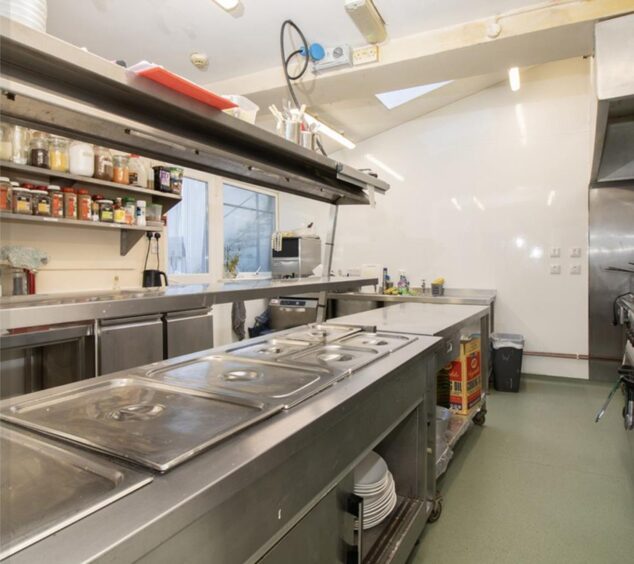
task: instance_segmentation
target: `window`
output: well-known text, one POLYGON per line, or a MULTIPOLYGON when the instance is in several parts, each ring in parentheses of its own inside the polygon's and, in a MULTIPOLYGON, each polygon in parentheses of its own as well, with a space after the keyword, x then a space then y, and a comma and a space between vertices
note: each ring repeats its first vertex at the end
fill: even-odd
POLYGON ((209 273, 209 235, 208 184, 204 181, 188 177, 183 177, 182 198, 181 203, 168 212, 168 274, 179 275, 204 274, 209 273))
POLYGON ((225 183, 223 188, 224 242, 224 250, 225 270, 231 271, 233 265, 241 272, 271 272, 271 237, 276 228, 276 196, 267 193, 225 183))

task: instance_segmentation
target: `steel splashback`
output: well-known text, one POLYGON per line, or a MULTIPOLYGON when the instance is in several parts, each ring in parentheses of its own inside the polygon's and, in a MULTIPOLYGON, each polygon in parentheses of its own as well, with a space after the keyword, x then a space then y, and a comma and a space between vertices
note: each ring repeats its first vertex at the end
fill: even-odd
POLYGON ((104 458, 70 446, 54 442, 30 433, 20 431, 5 424, 0 426, 0 496, 2 500, 0 507, 0 561, 9 556, 77 521, 151 482, 152 476, 115 463, 104 458))

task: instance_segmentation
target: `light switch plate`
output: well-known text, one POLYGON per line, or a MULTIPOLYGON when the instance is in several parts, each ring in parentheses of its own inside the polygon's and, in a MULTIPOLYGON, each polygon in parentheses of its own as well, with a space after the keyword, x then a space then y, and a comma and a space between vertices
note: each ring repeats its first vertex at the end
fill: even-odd
POLYGON ((574 264, 570 266, 570 274, 573 275, 580 275, 581 273, 581 265, 577 264, 574 264))
POLYGON ((550 257, 553 258, 559 258, 561 255, 561 248, 559 247, 552 247, 550 250, 550 257))
POLYGON ((570 257, 573 258, 579 258, 581 257, 582 249, 579 247, 574 247, 570 249, 570 257))
POLYGON ((550 274, 553 275, 557 275, 561 274, 561 265, 557 264, 551 264, 550 267, 550 274))

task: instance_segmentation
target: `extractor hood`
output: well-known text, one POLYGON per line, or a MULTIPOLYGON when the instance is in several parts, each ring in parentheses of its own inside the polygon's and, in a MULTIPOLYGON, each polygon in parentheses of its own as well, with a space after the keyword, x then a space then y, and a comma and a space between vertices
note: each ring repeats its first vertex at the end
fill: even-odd
POLYGON ((596 91, 598 99, 597 123, 594 156, 591 179, 592 186, 597 187, 618 184, 628 184, 634 182, 634 14, 599 22, 595 27, 595 69, 596 91))

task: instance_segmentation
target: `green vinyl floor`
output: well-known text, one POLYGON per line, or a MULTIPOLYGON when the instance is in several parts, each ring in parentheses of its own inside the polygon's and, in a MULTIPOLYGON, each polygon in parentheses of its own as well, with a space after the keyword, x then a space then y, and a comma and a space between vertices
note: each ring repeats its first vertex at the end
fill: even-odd
POLYGON ((593 418, 609 392, 610 384, 533 376, 523 378, 521 391, 517 394, 492 392, 488 400, 488 413, 485 426, 472 428, 458 445, 446 474, 439 480, 439 489, 444 496, 443 511, 438 522, 427 525, 419 544, 412 554, 409 564, 617 564, 634 563, 634 431, 625 432, 621 415, 622 399, 620 391, 613 399, 603 420, 596 425, 593 418))

